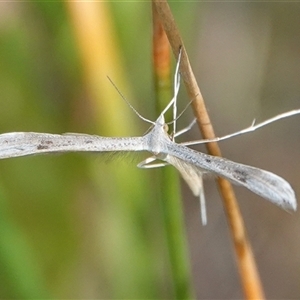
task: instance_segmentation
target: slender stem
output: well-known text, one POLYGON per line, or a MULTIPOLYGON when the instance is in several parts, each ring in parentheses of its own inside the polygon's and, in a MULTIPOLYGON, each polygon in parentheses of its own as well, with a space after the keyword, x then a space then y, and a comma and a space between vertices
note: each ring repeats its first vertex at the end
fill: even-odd
MULTIPOLYGON (((186 236, 185 236, 182 207, 180 194, 178 176, 174 169, 166 167, 159 169, 157 173, 160 181, 163 185, 160 189, 159 197, 162 208, 168 252, 170 260, 170 267, 172 275, 173 285, 173 298, 178 299, 193 299, 192 293, 190 267, 187 252, 186 236)), ((170 77, 170 48, 168 40, 156 11, 153 6, 153 46, 154 78, 156 90, 156 109, 159 114, 173 96, 170 77)), ((168 119, 172 119, 170 115, 168 119)))
MULTIPOLYGON (((232 186, 229 182, 222 178, 218 178, 217 180, 228 220, 235 249, 242 283, 246 299, 264 299, 264 294, 250 244, 246 232, 244 224, 232 186)), ((182 60, 180 68, 182 78, 186 87, 189 97, 193 100, 192 105, 201 133, 205 139, 212 139, 216 137, 206 109, 205 104, 191 67, 189 61, 185 48, 169 6, 166 0, 152 0, 156 9, 168 38, 176 58, 178 57, 180 47, 182 47, 182 60)), ((221 152, 217 142, 206 144, 209 154, 217 156, 221 156, 221 152)))

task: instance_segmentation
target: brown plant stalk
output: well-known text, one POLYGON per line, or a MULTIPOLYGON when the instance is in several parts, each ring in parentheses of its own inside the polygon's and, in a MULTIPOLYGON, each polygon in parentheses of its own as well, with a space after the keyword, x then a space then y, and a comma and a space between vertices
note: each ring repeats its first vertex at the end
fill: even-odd
MULTIPOLYGON (((247 299, 264 299, 264 294, 259 276, 253 254, 250 243, 247 237, 246 231, 233 189, 230 183, 226 180, 218 177, 217 181, 222 198, 230 229, 236 254, 239 271, 246 300, 247 299)), ((177 60, 180 47, 182 48, 182 55, 180 67, 180 73, 190 99, 192 100, 192 107, 197 120, 198 125, 204 139, 211 139, 215 137, 214 131, 208 114, 205 105, 201 92, 194 75, 182 40, 169 6, 166 0, 152 0, 153 4, 159 16, 164 29, 168 38, 174 54, 177 60)), ((216 156, 221 156, 220 148, 216 142, 206 143, 207 150, 210 154, 216 156)))

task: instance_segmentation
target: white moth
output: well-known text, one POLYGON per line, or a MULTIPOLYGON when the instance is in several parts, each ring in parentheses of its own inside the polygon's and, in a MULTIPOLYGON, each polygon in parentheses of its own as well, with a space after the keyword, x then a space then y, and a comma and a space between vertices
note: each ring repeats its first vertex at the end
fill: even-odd
MULTIPOLYGON (((68 152, 84 152, 147 151, 153 155, 137 166, 145 168, 161 166, 168 164, 173 165, 180 173, 195 195, 200 197, 202 212, 202 222, 206 225, 206 217, 202 178, 203 173, 211 173, 217 176, 223 177, 235 184, 243 186, 287 211, 295 211, 297 207, 297 203, 294 191, 286 180, 270 172, 257 168, 234 162, 221 157, 217 157, 196 151, 187 147, 187 145, 206 142, 211 142, 206 140, 179 144, 175 143, 174 137, 179 133, 170 136, 165 122, 164 114, 173 104, 174 122, 176 122, 176 101, 179 88, 179 62, 178 62, 175 75, 175 92, 173 98, 154 123, 142 117, 134 110, 142 119, 153 124, 145 135, 140 137, 103 137, 94 135, 80 134, 75 133, 57 134, 26 132, 16 132, 0 134, 0 159, 47 153, 68 152), (154 164, 150 164, 157 159, 162 163, 154 164)), ((300 113, 300 110, 294 110, 271 119, 256 125, 252 124, 249 128, 222 138, 217 138, 211 141, 219 140, 243 133, 251 131, 277 120, 292 115, 300 113)))

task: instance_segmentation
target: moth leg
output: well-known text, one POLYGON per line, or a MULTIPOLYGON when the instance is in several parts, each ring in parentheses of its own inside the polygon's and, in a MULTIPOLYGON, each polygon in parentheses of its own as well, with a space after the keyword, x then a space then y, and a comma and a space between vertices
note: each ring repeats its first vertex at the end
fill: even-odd
POLYGON ((197 120, 195 118, 190 124, 181 130, 174 134, 174 137, 177 137, 187 132, 195 125, 197 120))
POLYGON ((153 164, 151 163, 157 160, 159 160, 154 156, 150 156, 152 157, 149 157, 138 164, 137 167, 146 169, 153 168, 163 167, 168 165, 170 164, 166 162, 154 163, 153 164))
POLYGON ((207 225, 207 217, 206 204, 204 188, 203 184, 203 180, 202 176, 199 176, 199 183, 201 180, 201 187, 199 189, 199 195, 200 211, 200 215, 202 223, 203 226, 207 225))

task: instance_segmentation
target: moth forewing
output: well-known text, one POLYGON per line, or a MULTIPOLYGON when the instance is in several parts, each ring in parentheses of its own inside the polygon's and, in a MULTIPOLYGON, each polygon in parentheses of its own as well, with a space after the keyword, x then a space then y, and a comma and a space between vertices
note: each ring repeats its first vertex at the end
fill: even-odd
POLYGON ((142 137, 116 138, 112 137, 103 137, 94 135, 71 133, 59 135, 61 134, 36 133, 32 132, 14 132, 12 133, 0 134, 0 159, 23 156, 47 153, 68 152, 102 152, 125 151, 141 151, 146 150, 147 146, 146 147, 147 142, 144 136, 142 137))
POLYGON ((240 164, 236 164, 238 165, 234 166, 233 176, 237 178, 237 183, 243 185, 253 192, 269 200, 275 204, 288 211, 296 211, 297 207, 297 202, 294 191, 288 182, 282 178, 273 173, 260 169, 240 164), (245 185, 241 184, 245 181, 245 185))
POLYGON ((282 178, 270 172, 243 164, 236 163, 220 157, 211 156, 194 150, 178 144, 174 147, 173 143, 168 143, 168 153, 170 156, 174 156, 199 169, 199 173, 203 170, 225 178, 238 185, 242 185, 257 194, 286 210, 291 210, 295 211, 297 207, 297 203, 294 192, 289 183, 282 178))
POLYGON ((297 203, 294 191, 293 190, 288 182, 282 178, 270 172, 257 168, 242 164, 236 163, 225 159, 221 159, 222 164, 220 165, 217 159, 215 166, 217 167, 215 173, 220 175, 228 179, 234 183, 245 187, 255 193, 277 205, 282 208, 288 211, 295 211, 297 208, 297 203))

